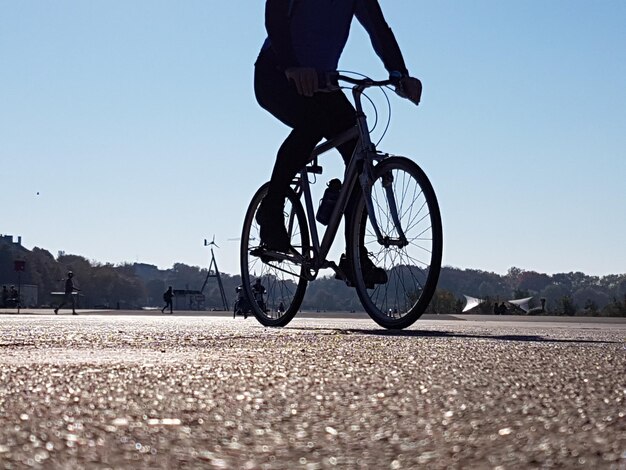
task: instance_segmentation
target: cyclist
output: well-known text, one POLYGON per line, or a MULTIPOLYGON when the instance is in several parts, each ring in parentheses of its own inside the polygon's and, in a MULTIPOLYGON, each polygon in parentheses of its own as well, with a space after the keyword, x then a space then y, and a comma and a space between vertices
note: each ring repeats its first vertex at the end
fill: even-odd
MULTIPOLYGON (((265 0, 265 22, 268 35, 255 64, 255 95, 260 105, 292 130, 279 149, 273 169, 267 194, 257 212, 261 241, 268 249, 283 252, 291 251, 290 240, 283 222, 284 199, 291 181, 306 162, 316 144, 324 138, 329 139, 356 125, 355 108, 340 89, 329 90, 319 77, 337 69, 339 59, 347 40, 352 20, 355 16, 369 34, 374 49, 392 78, 397 78, 406 96, 417 104, 421 96, 422 86, 419 80, 410 76, 393 33, 387 24, 377 0, 265 0)), ((386 271, 375 266, 364 251, 363 270, 367 284, 387 282, 386 271)), ((338 147, 345 163, 349 162, 356 145, 355 139, 338 147)), ((360 188, 355 188, 347 207, 345 216, 348 221, 360 194, 360 188)), ((346 268, 352 264, 342 256, 340 267, 351 281, 352 273, 346 268)))

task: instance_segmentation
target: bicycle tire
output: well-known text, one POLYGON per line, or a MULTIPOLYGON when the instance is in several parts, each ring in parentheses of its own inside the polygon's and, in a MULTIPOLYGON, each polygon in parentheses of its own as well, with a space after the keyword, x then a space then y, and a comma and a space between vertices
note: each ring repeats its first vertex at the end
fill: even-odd
POLYGON ((401 226, 406 236, 406 246, 383 245, 379 243, 368 215, 364 196, 358 201, 351 223, 350 246, 356 290, 363 307, 373 320, 386 329, 403 329, 413 324, 423 314, 434 295, 440 274, 443 245, 443 234, 439 207, 434 190, 426 175, 416 163, 405 157, 389 157, 374 167, 371 191, 375 216, 383 237, 401 239, 392 218, 382 178, 391 175, 393 179, 389 188, 393 193, 401 226), (362 268, 362 256, 365 251, 376 266, 384 269, 387 275, 387 283, 366 285, 362 268))
MULTIPOLYGON (((258 321, 265 326, 274 327, 282 327, 286 325, 294 318, 302 303, 308 282, 304 275, 305 269, 301 264, 285 261, 280 262, 274 261, 265 262, 250 253, 258 247, 260 242, 259 226, 256 220, 256 214, 259 206, 267 192, 268 182, 254 194, 245 216, 242 233, 240 251, 240 265, 242 282, 245 294, 248 299, 254 299, 252 288, 253 280, 260 278, 266 290, 263 310, 255 300, 249 301, 252 312, 258 321)), ((310 245, 308 227, 304 210, 298 197, 291 189, 287 196, 284 213, 286 225, 291 236, 291 244, 299 253, 304 255, 310 253, 310 245)))

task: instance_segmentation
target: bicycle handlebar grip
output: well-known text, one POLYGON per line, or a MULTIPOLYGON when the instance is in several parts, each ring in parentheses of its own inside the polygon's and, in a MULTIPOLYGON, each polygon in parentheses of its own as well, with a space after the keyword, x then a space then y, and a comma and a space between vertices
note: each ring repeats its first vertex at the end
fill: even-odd
POLYGON ((410 98, 405 91, 404 88, 401 78, 392 78, 392 83, 394 87, 395 93, 402 98, 409 100, 411 102, 417 106, 420 102, 420 100, 415 100, 410 98))

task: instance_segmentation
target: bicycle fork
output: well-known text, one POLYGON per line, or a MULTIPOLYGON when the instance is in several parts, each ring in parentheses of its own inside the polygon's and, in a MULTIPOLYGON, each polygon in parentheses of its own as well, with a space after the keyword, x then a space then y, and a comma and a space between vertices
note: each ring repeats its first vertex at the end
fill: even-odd
POLYGON ((369 220, 371 224, 379 244, 386 247, 393 246, 403 247, 409 245, 406 236, 402 228, 395 197, 393 189, 394 176, 389 170, 383 174, 381 183, 385 193, 389 211, 395 227, 398 237, 396 238, 391 238, 382 234, 376 216, 374 206, 372 199, 372 188, 374 181, 371 164, 366 164, 359 176, 369 220))

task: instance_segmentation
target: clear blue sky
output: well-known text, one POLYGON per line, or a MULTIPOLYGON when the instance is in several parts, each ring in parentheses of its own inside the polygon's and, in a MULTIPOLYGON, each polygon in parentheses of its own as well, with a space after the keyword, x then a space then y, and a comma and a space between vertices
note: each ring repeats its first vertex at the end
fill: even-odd
MULTIPOLYGON (((263 1, 60 0, 56 1, 0 0, 0 233, 23 236, 23 245, 76 254, 101 262, 145 262, 168 268, 176 261, 207 267, 209 256, 202 239, 216 236, 220 271, 238 273, 238 242, 227 239, 238 237, 249 197, 269 176, 276 150, 288 130, 257 106, 252 91, 253 63, 264 38, 263 1)), ((445 232, 444 265, 504 273, 511 266, 548 273, 578 271, 599 275, 626 272, 626 4, 621 0, 491 0, 457 1, 380 0, 387 18, 396 34, 411 72, 424 81, 424 98, 419 108, 392 96, 393 121, 380 149, 414 157, 430 176, 440 200, 445 232)), ((340 67, 383 78, 384 71, 360 25, 356 21, 340 67)), ((324 181, 340 168, 338 156, 328 155, 324 181)), ((374 101, 384 108, 384 101, 374 95, 374 101)))

